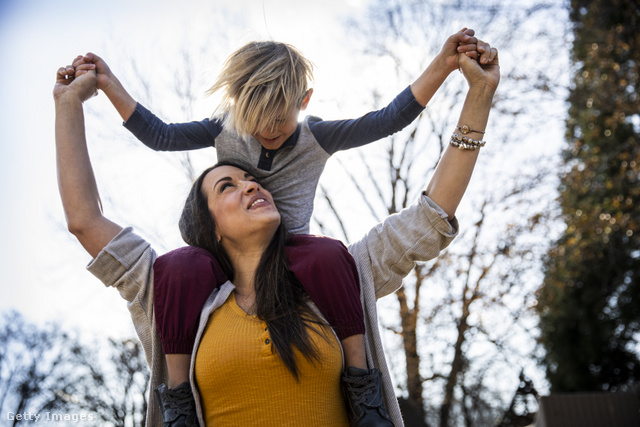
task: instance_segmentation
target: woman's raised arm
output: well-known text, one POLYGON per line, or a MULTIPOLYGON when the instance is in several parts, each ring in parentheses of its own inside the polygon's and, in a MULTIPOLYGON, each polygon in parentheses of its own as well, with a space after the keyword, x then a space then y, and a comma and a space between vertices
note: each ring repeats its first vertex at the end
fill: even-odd
POLYGON ((452 135, 452 142, 445 151, 424 193, 446 212, 450 219, 454 216, 457 208, 466 190, 472 174, 483 138, 494 94, 497 88, 500 79, 498 55, 495 49, 483 43, 483 48, 491 50, 491 55, 494 59, 487 65, 481 65, 475 60, 463 54, 459 54, 459 62, 460 68, 469 84, 469 90, 462 109, 458 124, 452 135))
POLYGON ((72 66, 58 69, 53 93, 55 104, 55 130, 57 170, 59 189, 69 231, 75 236, 93 258, 123 229, 103 216, 98 192, 86 144, 83 108, 82 104, 96 92, 96 71, 90 71, 73 79, 72 66))

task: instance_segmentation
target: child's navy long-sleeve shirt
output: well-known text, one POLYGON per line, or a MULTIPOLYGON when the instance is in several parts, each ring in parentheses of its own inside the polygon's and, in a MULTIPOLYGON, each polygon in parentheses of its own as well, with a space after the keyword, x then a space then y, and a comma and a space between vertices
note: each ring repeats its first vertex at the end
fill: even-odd
POLYGON ((388 136, 404 128, 416 118, 424 109, 415 99, 408 86, 388 106, 355 119, 325 121, 317 117, 309 116, 299 124, 293 135, 277 150, 266 150, 253 136, 245 139, 224 129, 220 119, 207 119, 195 122, 172 124, 165 123, 139 103, 125 125, 142 143, 157 151, 179 151, 215 147, 219 161, 230 161, 243 167, 256 178, 271 192, 288 230, 294 234, 308 233, 316 189, 320 176, 329 157, 338 151, 361 146, 388 136))

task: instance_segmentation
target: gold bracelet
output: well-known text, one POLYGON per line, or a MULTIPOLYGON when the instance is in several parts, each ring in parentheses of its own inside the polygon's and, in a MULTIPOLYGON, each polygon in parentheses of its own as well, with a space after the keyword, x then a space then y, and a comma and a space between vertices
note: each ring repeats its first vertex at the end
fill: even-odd
POLYGON ((486 133, 483 131, 469 129, 471 128, 469 126, 465 124, 466 125, 458 126, 457 125, 457 129, 464 135, 468 134, 469 133, 478 133, 483 135, 486 133))
POLYGON ((462 135, 457 133, 453 133, 450 142, 451 145, 457 148, 464 150, 474 151, 485 146, 486 141, 480 140, 474 140, 462 135))

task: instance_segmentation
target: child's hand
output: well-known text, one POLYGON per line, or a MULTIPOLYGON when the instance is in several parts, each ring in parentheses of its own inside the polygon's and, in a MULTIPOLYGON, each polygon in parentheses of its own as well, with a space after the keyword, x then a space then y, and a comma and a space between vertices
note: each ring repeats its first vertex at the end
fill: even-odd
POLYGON ((491 48, 489 44, 482 41, 478 39, 477 48, 477 53, 480 55, 479 62, 481 65, 485 65, 490 64, 495 60, 497 60, 497 50, 491 48))
POLYGON ((458 53, 466 53, 468 56, 477 55, 477 46, 478 40, 474 35, 475 33, 473 29, 463 28, 463 29, 449 37, 445 42, 439 54, 439 55, 445 63, 448 73, 459 68, 458 59, 458 53))
POLYGON ((85 55, 77 57, 71 65, 76 69, 76 73, 82 73, 91 70, 95 70, 97 74, 97 88, 104 91, 113 81, 115 77, 106 63, 103 59, 90 52, 85 55))

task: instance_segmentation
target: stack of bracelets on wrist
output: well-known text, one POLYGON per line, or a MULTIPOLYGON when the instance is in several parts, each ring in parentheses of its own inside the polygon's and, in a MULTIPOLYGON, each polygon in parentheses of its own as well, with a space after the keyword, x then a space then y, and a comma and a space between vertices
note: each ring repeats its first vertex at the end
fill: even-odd
POLYGON ((484 131, 479 131, 470 129, 468 125, 466 125, 456 127, 463 134, 453 133, 450 142, 451 145, 455 147, 463 150, 467 150, 474 151, 485 146, 486 142, 482 140, 474 140, 466 136, 466 134, 471 133, 475 133, 484 134, 484 131))

